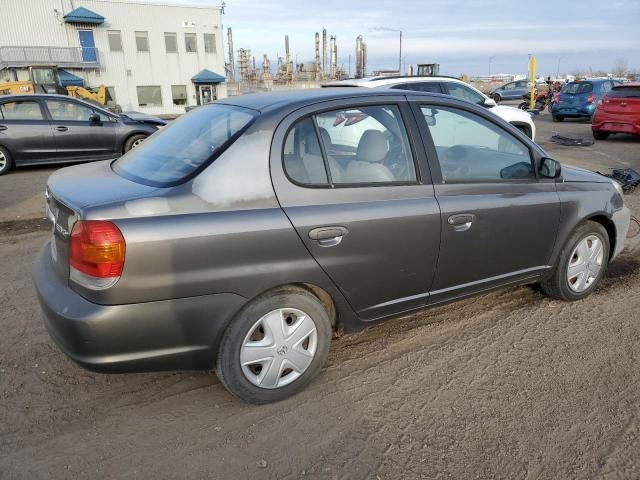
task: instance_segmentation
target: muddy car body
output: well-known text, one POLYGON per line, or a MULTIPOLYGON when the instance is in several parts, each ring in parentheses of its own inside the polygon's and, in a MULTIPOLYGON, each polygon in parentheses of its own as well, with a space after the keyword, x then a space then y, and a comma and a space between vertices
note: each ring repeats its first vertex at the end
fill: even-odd
POLYGON ((332 330, 354 331, 379 320, 509 285, 539 281, 551 296, 574 301, 592 292, 609 262, 622 250, 630 216, 617 185, 596 173, 561 166, 517 129, 477 106, 441 95, 325 89, 237 97, 195 109, 121 159, 67 168, 51 175, 46 193, 54 232, 37 259, 35 282, 49 332, 64 352, 77 362, 92 370, 111 371, 215 367, 225 387, 247 401, 260 402, 278 400, 298 391, 319 372, 327 356, 332 330), (347 119, 357 126, 358 118, 376 119, 381 128, 358 133, 358 146, 333 144, 330 122, 318 120, 324 116, 343 129, 347 119), (468 137, 491 145, 460 144, 468 137), (452 137, 451 121, 461 126, 452 137))

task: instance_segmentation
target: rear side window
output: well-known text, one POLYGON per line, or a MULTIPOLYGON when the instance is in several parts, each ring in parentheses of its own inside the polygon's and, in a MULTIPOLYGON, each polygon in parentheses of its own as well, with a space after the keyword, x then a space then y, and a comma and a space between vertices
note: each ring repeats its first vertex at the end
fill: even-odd
POLYGON ((363 106, 325 112, 299 121, 289 133, 286 140, 283 155, 283 163, 288 176, 296 182, 311 185, 356 185, 410 183, 416 183, 416 172, 407 134, 398 107, 393 105, 386 106, 363 106), (320 150, 318 140, 323 144, 320 150))
POLYGON ((44 120, 39 103, 34 101, 12 101, 0 105, 0 114, 3 119, 8 120, 44 120))
POLYGON ((609 97, 614 98, 640 98, 640 86, 617 86, 612 89, 609 93, 609 97))
POLYGON ((439 82, 409 82, 404 84, 394 86, 393 89, 397 89, 414 91, 427 92, 442 93, 439 82))
POLYGON ((578 94, 591 93, 593 90, 593 83, 580 82, 578 83, 570 83, 566 85, 562 92, 570 94, 578 94))
POLYGON ((178 184, 186 180, 206 166, 216 158, 244 132, 258 113, 252 110, 223 104, 214 104, 200 107, 170 124, 171 125, 120 158, 113 165, 114 171, 120 175, 133 181, 153 186, 165 187, 178 184))
POLYGON ((446 88, 448 89, 448 94, 461 99, 467 101, 474 103, 474 104, 483 105, 485 101, 485 97, 481 93, 477 92, 471 88, 461 84, 451 82, 446 84, 446 88))

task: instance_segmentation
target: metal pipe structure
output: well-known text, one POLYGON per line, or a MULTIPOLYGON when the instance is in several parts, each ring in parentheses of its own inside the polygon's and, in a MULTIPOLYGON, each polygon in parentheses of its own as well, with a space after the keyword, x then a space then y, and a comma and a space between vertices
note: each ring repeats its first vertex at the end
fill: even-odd
POLYGON ((336 36, 331 34, 330 39, 330 78, 334 81, 337 77, 337 51, 336 36))
POLYGON ((286 80, 289 81, 291 80, 292 72, 292 66, 290 53, 289 42, 289 36, 285 34, 285 60, 286 64, 285 66, 286 76, 286 80))
POLYGON ((229 27, 227 30, 228 52, 229 70, 229 81, 234 83, 235 79, 235 73, 234 54, 232 34, 232 29, 229 27))
POLYGON ((361 34, 356 39, 355 64, 355 78, 362 78, 366 76, 366 45, 361 34))
POLYGON ((326 65, 327 58, 327 32, 325 28, 323 28, 322 33, 322 73, 323 77, 326 73, 327 69, 327 63, 326 65))
POLYGON ((320 63, 320 43, 319 34, 317 31, 315 34, 315 76, 316 80, 320 80, 321 78, 320 63))

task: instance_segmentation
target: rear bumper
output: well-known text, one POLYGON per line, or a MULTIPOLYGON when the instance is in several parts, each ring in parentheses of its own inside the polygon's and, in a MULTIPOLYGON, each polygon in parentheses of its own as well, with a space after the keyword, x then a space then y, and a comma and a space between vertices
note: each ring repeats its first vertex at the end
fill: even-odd
POLYGON ((572 107, 574 106, 561 106, 555 103, 552 109, 552 114, 568 118, 590 118, 593 114, 595 110, 595 105, 572 107))
POLYGON ((623 208, 614 213, 612 217, 616 230, 616 245, 610 260, 615 258, 621 253, 625 246, 626 238, 630 224, 631 214, 629 209, 625 206, 623 208))
POLYGON ((199 368, 212 368, 217 354, 217 347, 225 329, 232 317, 247 300, 243 297, 228 293, 124 305, 98 305, 85 299, 60 280, 53 266, 48 242, 37 257, 34 275, 34 280, 46 327, 51 337, 65 354, 82 366, 94 371, 119 372, 199 368))
POLYGON ((611 133, 625 133, 635 135, 640 135, 640 124, 636 124, 631 122, 602 120, 594 119, 592 126, 592 131, 597 131, 611 133))

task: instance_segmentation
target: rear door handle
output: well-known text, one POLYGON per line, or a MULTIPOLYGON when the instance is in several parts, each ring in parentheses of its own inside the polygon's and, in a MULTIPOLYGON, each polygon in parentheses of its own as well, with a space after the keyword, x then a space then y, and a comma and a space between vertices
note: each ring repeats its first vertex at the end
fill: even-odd
POLYGON ((64 126, 57 126, 56 129, 57 131, 64 132, 68 131, 68 127, 64 126))
POLYGON ((321 227, 310 230, 308 234, 309 238, 317 242, 322 247, 327 247, 336 246, 340 244, 344 236, 348 234, 348 230, 346 228, 339 226, 329 226, 327 227, 321 227))
POLYGON ((471 214, 456 214, 448 217, 448 224, 453 227, 454 230, 458 232, 469 230, 475 220, 475 215, 471 214))

